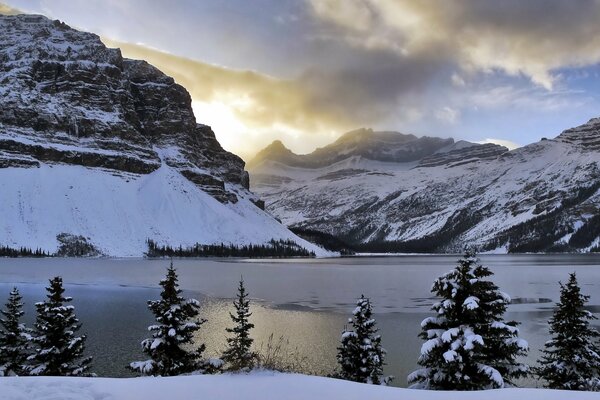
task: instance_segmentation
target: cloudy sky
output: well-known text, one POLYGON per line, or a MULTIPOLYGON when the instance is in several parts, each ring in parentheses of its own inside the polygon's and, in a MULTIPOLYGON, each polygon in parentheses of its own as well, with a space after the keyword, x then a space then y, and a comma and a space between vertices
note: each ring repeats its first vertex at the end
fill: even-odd
POLYGON ((274 139, 279 139, 296 152, 304 153, 329 143, 343 132, 364 126, 407 133, 521 145, 554 135, 600 114, 600 0, 461 0, 27 0, 3 0, 11 7, 60 19, 74 27, 98 33, 108 45, 121 47, 125 57, 148 59, 191 91, 197 121, 211 125, 223 146, 247 159, 274 139))

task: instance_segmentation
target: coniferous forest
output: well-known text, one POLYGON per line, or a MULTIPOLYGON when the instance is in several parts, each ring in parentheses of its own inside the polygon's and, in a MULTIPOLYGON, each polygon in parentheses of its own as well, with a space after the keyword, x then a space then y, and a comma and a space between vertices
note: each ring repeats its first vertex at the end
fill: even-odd
POLYGON ((148 238, 147 242, 148 248, 147 257, 234 257, 257 258, 278 258, 301 257, 315 257, 314 252, 309 251, 290 240, 271 240, 268 244, 260 245, 255 245, 251 244, 247 245, 220 244, 196 244, 190 247, 183 247, 181 246, 174 248, 168 245, 160 245, 148 238))

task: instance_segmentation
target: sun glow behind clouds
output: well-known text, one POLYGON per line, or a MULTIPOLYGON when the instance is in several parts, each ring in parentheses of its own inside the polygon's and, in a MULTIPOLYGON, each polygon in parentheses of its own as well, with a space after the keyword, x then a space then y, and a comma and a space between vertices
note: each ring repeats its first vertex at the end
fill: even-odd
MULTIPOLYGON (((288 146, 292 147, 297 153, 306 153, 312 151, 315 143, 306 140, 306 132, 294 128, 288 125, 276 123, 271 126, 258 126, 252 127, 239 117, 237 113, 248 107, 254 107, 252 100, 248 98, 238 97, 234 95, 225 95, 216 100, 208 102, 192 100, 192 107, 197 122, 211 127, 217 139, 223 148, 236 154, 247 161, 251 160, 258 150, 275 139, 282 140, 288 146)), ((321 132, 317 137, 323 140, 322 145, 326 145, 340 134, 335 130, 321 132)))
MULTIPOLYGON (((239 147, 237 144, 241 137, 247 137, 250 133, 245 125, 237 118, 228 104, 220 101, 216 101, 208 103, 205 102, 193 101, 192 106, 196 120, 199 123, 211 126, 219 142, 224 149, 231 151, 236 150, 239 152, 239 147)), ((245 155, 240 154, 243 158, 245 155)))

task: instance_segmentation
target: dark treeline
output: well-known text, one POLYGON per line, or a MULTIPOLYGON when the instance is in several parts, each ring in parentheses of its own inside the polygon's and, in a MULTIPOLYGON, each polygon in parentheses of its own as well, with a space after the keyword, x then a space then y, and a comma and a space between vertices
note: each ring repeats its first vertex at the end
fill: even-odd
POLYGON ((14 258, 19 257, 49 257, 53 255, 39 248, 34 250, 30 248, 25 247, 21 247, 17 249, 6 246, 0 246, 0 257, 10 257, 14 258))
POLYGON ((302 238, 318 245, 329 251, 336 251, 341 253, 341 255, 352 255, 356 253, 355 247, 342 239, 330 234, 316 230, 293 227, 290 227, 290 231, 302 238))
MULTIPOLYGON (((539 205, 535 209, 533 218, 510 227, 500 232, 479 250, 486 251, 506 246, 507 253, 550 252, 581 252, 592 246, 588 251, 600 253, 600 245, 593 246, 594 241, 600 234, 600 216, 596 215, 586 220, 581 227, 575 229, 571 220, 565 216, 565 212, 585 201, 600 189, 600 181, 571 193, 556 207, 547 209, 539 205), (567 234, 573 234, 568 241, 560 242, 567 234)), ((456 239, 486 218, 491 211, 488 207, 480 209, 463 209, 450 216, 442 228, 432 234, 411 240, 386 240, 384 234, 377 235, 377 227, 366 224, 353 229, 333 239, 337 239, 356 252, 389 253, 445 253, 452 252, 463 245, 456 239), (359 242, 363 237, 373 237, 367 242, 359 242)), ((308 240, 326 247, 326 243, 321 243, 317 235, 303 237, 301 231, 296 233, 308 240)), ((326 241, 333 241, 327 237, 326 241)))
POLYGON ((372 228, 360 228, 350 234, 344 239, 351 243, 353 248, 358 252, 387 253, 444 253, 451 252, 457 247, 456 238, 480 222, 483 218, 482 210, 461 210, 450 216, 444 225, 439 231, 417 239, 392 241, 385 240, 383 237, 376 238, 368 242, 362 242, 358 243, 352 239, 356 235, 356 237, 362 237, 366 234, 372 234, 372 228))
POLYGON ((589 186, 578 190, 569 197, 563 200, 559 206, 543 214, 545 210, 539 207, 533 212, 540 214, 535 217, 514 226, 501 233, 493 244, 484 251, 508 243, 508 253, 532 252, 563 252, 576 251, 591 245, 599 232, 598 223, 599 219, 594 217, 586 222, 580 229, 582 233, 575 232, 571 224, 561 216, 563 212, 585 201, 600 189, 600 181, 589 186), (568 243, 555 245, 557 241, 569 233, 573 234, 568 243))
POLYGON ((257 258, 272 257, 276 258, 299 257, 315 257, 315 253, 307 250, 291 240, 272 240, 267 244, 258 245, 254 244, 238 246, 231 244, 196 244, 190 247, 184 247, 180 246, 174 248, 168 245, 159 245, 151 239, 147 239, 148 250, 146 254, 149 257, 238 257, 257 258))
MULTIPOLYGON (((190 247, 174 247, 167 245, 159 245, 149 238, 147 241, 148 249, 146 256, 151 257, 235 257, 260 258, 315 257, 315 253, 307 250, 291 240, 272 240, 266 244, 260 245, 254 244, 238 246, 230 244, 215 244, 207 245, 198 243, 190 247)), ((62 245, 57 252, 51 253, 41 249, 33 249, 26 247, 15 248, 0 245, 0 257, 8 257, 12 258, 23 257, 82 257, 97 256, 101 254, 92 245, 84 241, 77 241, 66 245, 62 245)))
MULTIPOLYGON (((596 215, 591 218, 574 233, 571 237, 569 241, 569 245, 576 248, 583 248, 591 245, 595 239, 600 236, 600 215, 596 215)), ((592 251, 599 251, 600 249, 597 245, 592 251)))

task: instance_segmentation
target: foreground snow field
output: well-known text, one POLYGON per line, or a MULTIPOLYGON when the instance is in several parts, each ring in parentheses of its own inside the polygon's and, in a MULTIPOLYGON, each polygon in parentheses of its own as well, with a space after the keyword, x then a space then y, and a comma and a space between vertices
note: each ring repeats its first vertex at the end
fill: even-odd
POLYGON ((542 389, 506 389, 472 392, 447 392, 425 391, 368 385, 327 378, 301 375, 266 372, 259 372, 250 374, 230 375, 186 376, 166 378, 132 378, 128 379, 102 378, 29 377, 17 378, 0 378, 0 400, 116 400, 213 399, 276 400, 359 399, 428 400, 432 399, 489 400, 525 399, 530 400, 561 400, 598 399, 599 394, 590 392, 571 392, 542 389))

